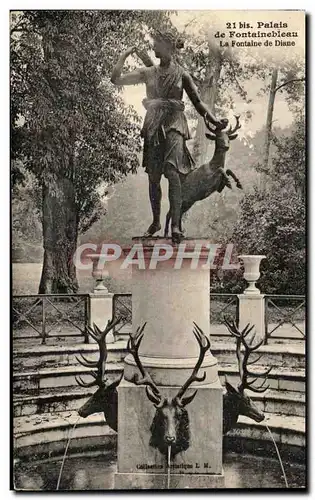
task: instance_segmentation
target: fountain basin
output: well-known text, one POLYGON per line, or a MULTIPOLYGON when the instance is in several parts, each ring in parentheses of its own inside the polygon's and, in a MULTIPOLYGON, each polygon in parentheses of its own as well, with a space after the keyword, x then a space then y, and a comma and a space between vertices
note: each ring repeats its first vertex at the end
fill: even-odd
MULTIPOLYGON (((236 428, 228 433, 224 440, 225 448, 247 452, 267 456, 274 454, 274 449, 265 426, 266 422, 272 431, 283 459, 293 460, 301 463, 305 463, 305 421, 303 417, 266 413, 266 420, 259 423, 245 417, 240 417, 236 428)), ((34 415, 14 419, 15 426, 14 431, 14 454, 15 458, 22 461, 26 460, 43 459, 63 454, 71 428, 78 419, 77 411, 67 411, 52 415, 34 415)), ((106 450, 115 450, 117 445, 117 434, 106 425, 102 414, 95 414, 86 419, 80 418, 77 424, 75 432, 70 444, 69 453, 86 452, 94 451, 100 453, 106 450)))
MULTIPOLYGON (((111 490, 114 486, 114 476, 117 460, 116 454, 114 450, 105 452, 87 452, 83 454, 71 455, 66 459, 59 490, 111 490)), ((276 458, 256 456, 245 453, 238 453, 228 450, 224 454, 223 460, 226 488, 284 488, 285 486, 279 463, 276 458)), ((19 490, 40 491, 52 491, 56 488, 62 457, 31 462, 21 462, 15 465, 15 489, 19 490)), ((305 488, 306 483, 305 470, 303 464, 284 462, 284 467, 290 488, 305 488)), ((171 488, 177 487, 172 481, 171 474, 171 488)))

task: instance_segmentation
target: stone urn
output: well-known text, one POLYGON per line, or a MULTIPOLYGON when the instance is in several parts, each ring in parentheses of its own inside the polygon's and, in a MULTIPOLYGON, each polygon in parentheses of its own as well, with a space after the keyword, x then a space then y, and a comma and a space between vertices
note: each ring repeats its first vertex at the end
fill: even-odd
POLYGON ((245 271, 244 272, 244 279, 248 282, 248 286, 244 293, 248 295, 251 294, 256 294, 254 295, 260 294, 260 290, 256 287, 256 283, 260 276, 260 264, 261 260, 267 257, 263 255, 241 255, 237 258, 243 262, 245 271))

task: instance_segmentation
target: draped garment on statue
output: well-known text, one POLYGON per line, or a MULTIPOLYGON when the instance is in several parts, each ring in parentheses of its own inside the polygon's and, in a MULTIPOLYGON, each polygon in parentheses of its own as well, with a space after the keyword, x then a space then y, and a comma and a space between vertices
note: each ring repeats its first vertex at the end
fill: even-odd
POLYGON ((143 165, 147 173, 152 177, 158 180, 163 172, 164 165, 169 162, 180 174, 187 174, 193 169, 194 161, 186 145, 186 140, 190 139, 188 126, 184 111, 185 106, 182 100, 183 92, 183 86, 182 81, 183 69, 177 63, 172 63, 168 68, 154 67, 146 76, 147 98, 143 100, 143 104, 147 111, 141 133, 144 140, 143 161, 143 165))

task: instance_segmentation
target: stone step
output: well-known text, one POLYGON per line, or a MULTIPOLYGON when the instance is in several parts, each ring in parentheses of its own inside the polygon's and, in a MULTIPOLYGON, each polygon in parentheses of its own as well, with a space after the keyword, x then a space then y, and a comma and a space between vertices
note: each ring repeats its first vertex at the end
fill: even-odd
MULTIPOLYGON (((278 368, 289 368, 293 370, 305 367, 305 344, 291 344, 287 345, 283 344, 273 344, 261 346, 255 354, 262 356, 259 363, 264 366, 278 368)), ((218 364, 234 364, 236 360, 235 345, 229 343, 221 342, 211 346, 211 352, 218 360, 218 364)))
MULTIPOLYGON (((92 415, 86 419, 78 418, 76 411, 69 411, 51 415, 39 415, 15 417, 13 422, 14 432, 14 459, 35 459, 42 457, 54 456, 63 454, 71 430, 76 422, 76 427, 72 433, 72 438, 68 449, 69 456, 73 453, 99 449, 104 450, 115 447, 117 443, 117 435, 105 423, 102 415, 92 415)), ((305 445, 305 421, 303 417, 297 417, 267 414, 265 420, 274 436, 275 440, 282 451, 288 450, 288 454, 293 450, 298 458, 304 455, 305 445)), ((258 423, 244 417, 240 417, 237 427, 227 435, 225 439, 241 442, 241 447, 252 445, 254 451, 263 446, 271 444, 271 439, 264 422, 258 423)))
POLYGON ((286 416, 292 416, 305 417, 305 394, 291 392, 287 393, 280 393, 277 391, 268 390, 264 395, 253 393, 248 390, 248 394, 255 403, 259 409, 265 413, 272 414, 280 414, 286 416))
MULTIPOLYGON (((13 352, 13 367, 14 371, 28 371, 32 369, 40 370, 52 366, 61 366, 78 365, 79 363, 76 358, 80 353, 89 354, 92 359, 98 359, 98 348, 97 344, 77 344, 66 346, 26 346, 14 347, 13 352)), ((262 345, 256 353, 263 355, 259 362, 265 366, 299 368, 304 368, 305 364, 305 344, 273 344, 271 345, 262 345)), ((211 350, 213 355, 217 358, 219 363, 234 364, 236 359, 235 352, 235 346, 233 343, 219 342, 211 345, 211 350)), ((108 345, 108 361, 110 362, 123 360, 127 353, 126 348, 126 340, 121 340, 108 345)))
MULTIPOLYGON (((89 369, 81 366, 67 366, 31 372, 21 372, 13 374, 14 410, 16 416, 76 409, 80 407, 85 399, 95 392, 95 387, 88 389, 79 387, 74 376, 80 376, 85 380, 90 380, 89 369)), ((268 382, 270 389, 263 395, 249 392, 260 408, 264 411, 303 416, 305 411, 305 371, 300 369, 293 371, 285 369, 273 369, 269 375, 268 382)), ((229 382, 237 386, 239 382, 238 369, 235 365, 220 365, 219 370, 222 386, 225 382, 225 376, 228 377, 229 382)), ((123 363, 107 363, 106 374, 109 381, 117 380, 123 369, 123 363)), ((254 371, 264 371, 265 367, 257 366, 254 371)))
POLYGON ((14 345, 15 347, 47 345, 52 346, 61 346, 77 344, 81 344, 85 341, 83 335, 76 335, 72 334, 72 335, 66 334, 68 335, 54 335, 50 336, 45 340, 45 344, 42 343, 42 339, 38 337, 33 336, 29 337, 14 337, 14 345))
POLYGON ((278 447, 280 455, 283 461, 305 463, 306 459, 306 449, 305 418, 296 416, 276 414, 265 414, 265 421, 258 423, 244 416, 240 416, 236 427, 227 434, 224 438, 224 450, 230 449, 236 452, 245 453, 247 452, 276 458, 277 454, 271 437, 266 426, 267 424, 278 447))
MULTIPOLYGON (((302 368, 296 368, 292 369, 285 367, 274 367, 268 375, 268 386, 273 390, 305 393, 305 370, 302 368)), ((222 384, 224 384, 225 376, 227 376, 229 381, 236 386, 239 382, 239 374, 238 367, 233 364, 222 363, 219 367, 219 373, 222 384)), ((266 366, 252 366, 252 372, 262 372, 266 370, 266 366)))
POLYGON ((66 411, 51 415, 48 414, 17 417, 13 419, 13 433, 14 439, 13 446, 15 459, 45 457, 63 454, 67 442, 70 436, 74 436, 69 445, 69 453, 81 451, 85 448, 89 450, 98 449, 111 449, 116 447, 117 439, 116 432, 109 428, 106 423, 102 414, 91 415, 86 419, 79 417, 76 411, 66 411), (76 425, 75 429, 73 430, 74 423, 76 425))
MULTIPOLYGON (((25 372, 18 372, 13 374, 13 384, 14 394, 23 393, 40 394, 43 390, 47 390, 51 391, 55 389, 59 392, 61 388, 79 387, 74 377, 80 376, 87 380, 92 380, 89 374, 92 369, 77 365, 72 365, 68 366, 59 366, 40 370, 25 372)), ((110 362, 106 364, 106 375, 110 381, 116 378, 122 373, 123 365, 121 362, 110 362)))
MULTIPOLYGON (((300 331, 305 332, 305 323, 301 322, 297 322, 297 326, 301 331, 292 325, 287 323, 280 326, 275 323, 268 323, 268 332, 271 332, 270 336, 268 339, 268 344, 281 343, 304 343, 305 339, 300 331)), ((222 341, 226 341, 227 343, 235 341, 223 323, 212 323, 210 327, 211 341, 213 343, 222 341)), ((120 340, 124 340, 129 337, 129 334, 132 330, 132 324, 126 324, 116 334, 116 338, 120 340)))
MULTIPOLYGON (((304 339, 299 338, 295 337, 289 338, 276 337, 272 337, 268 339, 268 345, 283 344, 287 345, 289 344, 293 344, 304 345, 305 341, 304 339)), ((211 335, 211 340, 212 344, 216 344, 220 342, 229 343, 235 343, 229 334, 221 334, 219 335, 211 335)))
MULTIPOLYGON (((268 339, 268 345, 283 344, 287 345, 290 344, 296 344, 303 345, 305 344, 305 340, 301 338, 296 337, 286 338, 273 336, 268 339)), ((211 341, 212 345, 216 345, 218 343, 226 343, 235 344, 234 340, 229 333, 225 333, 221 333, 223 334, 211 335, 211 341)), ((130 335, 127 334, 119 334, 116 336, 117 340, 123 340, 127 341, 130 335)))
MULTIPOLYGON (((18 394, 13 397, 13 409, 15 417, 39 414, 49 413, 53 414, 58 412, 78 410, 91 395, 96 391, 96 387, 87 389, 79 386, 61 390, 43 390, 38 394, 33 395, 25 394, 18 394)), ((286 391, 281 393, 277 391, 269 389, 264 395, 258 394, 248 391, 248 393, 259 409, 266 413, 277 413, 285 415, 301 416, 305 416, 305 396, 301 393, 286 391)))
POLYGON ((65 388, 53 391, 46 390, 42 390, 40 394, 34 395, 24 394, 20 394, 13 396, 13 409, 14 417, 28 416, 38 414, 38 415, 47 414, 54 414, 66 411, 74 411, 79 409, 85 402, 96 390, 96 388, 85 388, 77 386, 78 387, 65 388))
MULTIPOLYGON (((29 392, 33 394, 39 394, 40 391, 47 389, 49 390, 77 386, 75 376, 89 376, 90 369, 79 365, 61 366, 51 367, 46 369, 27 371, 22 371, 13 373, 13 388, 15 394, 29 392)), ((270 373, 268 377, 268 383, 271 389, 282 391, 281 390, 305 393, 305 370, 300 368, 292 370, 285 368, 275 367, 270 373)), ((229 364, 223 363, 218 365, 218 371, 223 385, 225 382, 225 376, 227 376, 230 382, 236 386, 239 382, 239 375, 238 366, 229 364)), ((106 362, 106 375, 111 380, 121 373, 123 369, 123 362, 106 362)), ((252 368, 253 372, 262 372, 266 370, 265 366, 260 365, 252 368)))
MULTIPOLYGON (((13 372, 47 369, 50 366, 55 367, 79 365, 79 361, 75 358, 81 353, 90 359, 98 360, 99 354, 98 345, 94 343, 86 344, 81 343, 72 345, 60 346, 37 345, 31 346, 14 346, 13 351, 13 372)), ((119 341, 108 345, 108 362, 118 362, 123 360, 126 355, 126 341, 119 341)))

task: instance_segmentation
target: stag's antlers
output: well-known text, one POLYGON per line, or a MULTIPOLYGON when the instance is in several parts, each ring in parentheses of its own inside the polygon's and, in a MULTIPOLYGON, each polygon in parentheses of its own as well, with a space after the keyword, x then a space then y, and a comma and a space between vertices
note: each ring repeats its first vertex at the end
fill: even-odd
MULTIPOLYGON (((216 126, 215 130, 210 126, 210 122, 205 117, 205 124, 210 134, 208 134, 212 139, 216 139, 216 134, 227 127, 228 123, 228 119, 222 119, 221 121, 221 125, 216 126)), ((234 139, 238 136, 234 134, 237 130, 241 128, 240 121, 240 115, 234 115, 236 120, 236 124, 232 130, 231 125, 229 127, 225 132, 226 132, 230 139, 234 139)))
POLYGON ((230 136, 236 132, 236 130, 240 129, 241 127, 239 120, 240 120, 240 115, 234 115, 236 120, 236 124, 234 128, 232 130, 231 125, 227 131, 228 135, 230 136))
POLYGON ((255 345, 251 345, 253 341, 253 337, 252 337, 249 345, 246 340, 246 339, 255 326, 247 324, 245 328, 240 332, 234 320, 230 323, 225 317, 224 322, 231 334, 237 339, 236 344, 236 354, 238 361, 239 371, 241 382, 238 388, 240 392, 244 392, 245 389, 249 389, 254 392, 259 393, 265 392, 269 387, 270 385, 264 386, 268 375, 272 369, 272 367, 262 373, 254 373, 248 370, 247 366, 256 363, 262 357, 260 356, 253 361, 249 362, 249 357, 252 352, 257 351, 259 347, 263 344, 264 340, 262 340, 255 345), (252 385, 257 381, 259 377, 264 377, 263 381, 257 388, 252 385), (255 377, 253 381, 248 381, 248 377, 255 377), (244 349, 243 355, 241 352, 241 345, 244 349))
MULTIPOLYGON (((152 379, 150 375, 143 366, 139 357, 138 350, 143 337, 143 334, 146 323, 142 327, 138 327, 134 335, 130 334, 130 339, 128 342, 128 349, 134 358, 137 366, 141 374, 142 378, 140 378, 137 373, 132 380, 136 385, 142 384, 146 386, 146 393, 151 402, 153 402, 157 408, 162 407, 165 400, 162 396, 158 388, 152 379)), ((195 381, 201 381, 205 380, 206 375, 205 371, 201 377, 197 375, 205 356, 206 351, 210 348, 210 341, 196 323, 194 323, 194 328, 193 332, 200 346, 200 352, 198 360, 191 375, 185 383, 179 390, 174 400, 178 406, 184 406, 184 400, 183 396, 191 384, 195 381)), ((197 390, 189 398, 185 398, 185 405, 195 397, 197 390)))
POLYGON ((109 320, 104 330, 105 331, 101 331, 95 323, 93 324, 94 330, 88 326, 88 332, 94 340, 98 343, 99 349, 99 357, 98 361, 95 361, 87 359, 81 354, 82 359, 76 357, 80 364, 86 367, 91 368, 96 368, 98 371, 90 371, 89 374, 95 379, 90 382, 84 382, 79 376, 75 378, 78 384, 83 387, 90 387, 98 385, 100 387, 104 386, 106 381, 105 376, 105 365, 107 358, 108 353, 106 344, 105 339, 107 335, 114 327, 120 320, 122 318, 117 318, 112 320, 109 320))
MULTIPOLYGON (((206 376, 206 372, 201 376, 197 376, 199 369, 201 366, 205 356, 206 352, 210 346, 210 342, 198 325, 194 321, 194 328, 193 332, 198 342, 200 349, 199 357, 197 362, 190 377, 189 377, 185 383, 178 392, 175 398, 178 405, 181 406, 183 397, 189 386, 195 381, 201 382, 205 380, 206 376)), ((193 399, 197 391, 197 389, 190 398, 193 399)))
POLYGON ((145 385, 147 394, 149 399, 157 405, 161 404, 161 395, 158 388, 152 379, 150 375, 144 368, 140 360, 138 352, 140 344, 142 340, 146 323, 144 323, 142 327, 138 327, 135 334, 130 333, 130 338, 128 342, 127 348, 134 358, 137 366, 141 374, 142 378, 140 378, 138 374, 135 374, 132 382, 138 385, 145 385))

